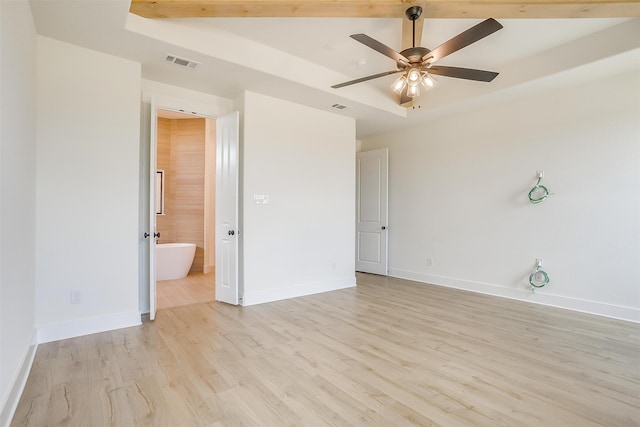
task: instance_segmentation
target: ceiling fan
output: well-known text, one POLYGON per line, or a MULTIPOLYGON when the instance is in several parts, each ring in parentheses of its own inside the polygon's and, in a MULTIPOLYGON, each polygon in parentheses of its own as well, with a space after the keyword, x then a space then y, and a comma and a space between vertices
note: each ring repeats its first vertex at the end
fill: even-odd
POLYGON ((431 75, 438 75, 455 78, 487 82, 491 81, 499 74, 495 72, 474 69, 433 65, 439 60, 503 28, 503 26, 493 18, 489 18, 461 33, 432 50, 424 47, 415 46, 416 32, 416 22, 422 13, 422 8, 418 6, 412 6, 406 10, 405 14, 413 24, 412 46, 399 52, 364 34, 354 34, 350 37, 372 49, 396 61, 398 69, 364 77, 331 86, 333 88, 338 88, 398 73, 403 73, 392 85, 393 91, 400 94, 400 104, 407 106, 416 97, 420 95, 420 85, 428 90, 435 86, 436 81, 431 75))

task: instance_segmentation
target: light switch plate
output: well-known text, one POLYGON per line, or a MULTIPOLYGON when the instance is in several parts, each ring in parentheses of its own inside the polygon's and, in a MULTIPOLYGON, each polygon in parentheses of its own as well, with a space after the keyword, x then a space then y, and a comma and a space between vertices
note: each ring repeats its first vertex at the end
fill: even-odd
POLYGON ((257 204, 268 204, 269 202, 269 195, 264 195, 254 194, 254 203, 257 204))

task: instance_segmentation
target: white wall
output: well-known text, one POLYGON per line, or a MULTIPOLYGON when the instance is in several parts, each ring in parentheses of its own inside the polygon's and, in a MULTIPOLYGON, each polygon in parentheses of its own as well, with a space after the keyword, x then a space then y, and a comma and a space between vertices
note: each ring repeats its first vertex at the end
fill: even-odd
POLYGON ((241 230, 244 261, 243 268, 244 301, 245 305, 316 293, 355 285, 354 235, 355 159, 355 120, 255 93, 247 92, 244 97, 242 152, 243 188, 242 200, 243 208, 241 230), (255 194, 269 196, 269 203, 264 205, 254 204, 255 194))
POLYGON ((36 320, 40 342, 101 331, 140 323, 138 300, 138 203, 140 120, 140 64, 44 37, 38 37, 37 110, 37 207, 36 320), (70 291, 81 291, 81 304, 70 304, 70 291))
POLYGON ((640 78, 636 73, 617 76, 578 86, 548 91, 480 111, 433 121, 420 127, 367 139, 363 143, 363 151, 389 146, 390 151, 390 206, 389 211, 390 275, 640 321, 640 289, 638 275, 640 251, 640 78), (527 197, 538 169, 544 169, 544 183, 555 194, 538 206, 530 204, 527 197), (537 258, 543 258, 545 268, 551 278, 550 284, 532 295, 527 280, 537 258), (427 258, 433 258, 433 267, 427 267, 427 258))
POLYGON ((194 112, 202 116, 217 117, 231 111, 233 107, 233 101, 229 99, 209 94, 150 80, 144 79, 142 81, 143 100, 145 104, 150 104, 152 95, 154 97, 158 107, 164 107, 170 109, 183 109, 186 114, 194 112))
POLYGON ((29 4, 25 1, 4 2, 0 3, 0 262, 0 425, 7 425, 17 404, 35 349, 35 217, 36 89, 36 35, 29 4))

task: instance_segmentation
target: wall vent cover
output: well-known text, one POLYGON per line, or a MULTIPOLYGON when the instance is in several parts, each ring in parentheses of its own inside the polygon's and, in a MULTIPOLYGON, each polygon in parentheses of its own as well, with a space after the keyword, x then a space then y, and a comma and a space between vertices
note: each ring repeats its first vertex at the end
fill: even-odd
POLYGON ((164 57, 165 62, 169 62, 182 67, 193 69, 200 65, 200 62, 180 57, 176 55, 170 54, 165 54, 165 59, 164 57))
POLYGON ((333 108, 341 110, 348 109, 349 107, 345 105, 339 104, 335 103, 337 104, 333 104, 332 107, 333 108))

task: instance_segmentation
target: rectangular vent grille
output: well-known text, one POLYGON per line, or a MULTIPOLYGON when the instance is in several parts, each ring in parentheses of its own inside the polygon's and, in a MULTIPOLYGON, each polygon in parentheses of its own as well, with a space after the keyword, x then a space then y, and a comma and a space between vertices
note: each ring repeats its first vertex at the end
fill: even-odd
POLYGON ((165 57, 165 62, 173 63, 174 64, 187 68, 193 69, 197 67, 200 63, 196 61, 183 58, 170 54, 166 54, 165 57))
POLYGON ((350 108, 346 106, 341 104, 334 104, 333 103, 332 108, 335 108, 341 110, 347 109, 350 108))

